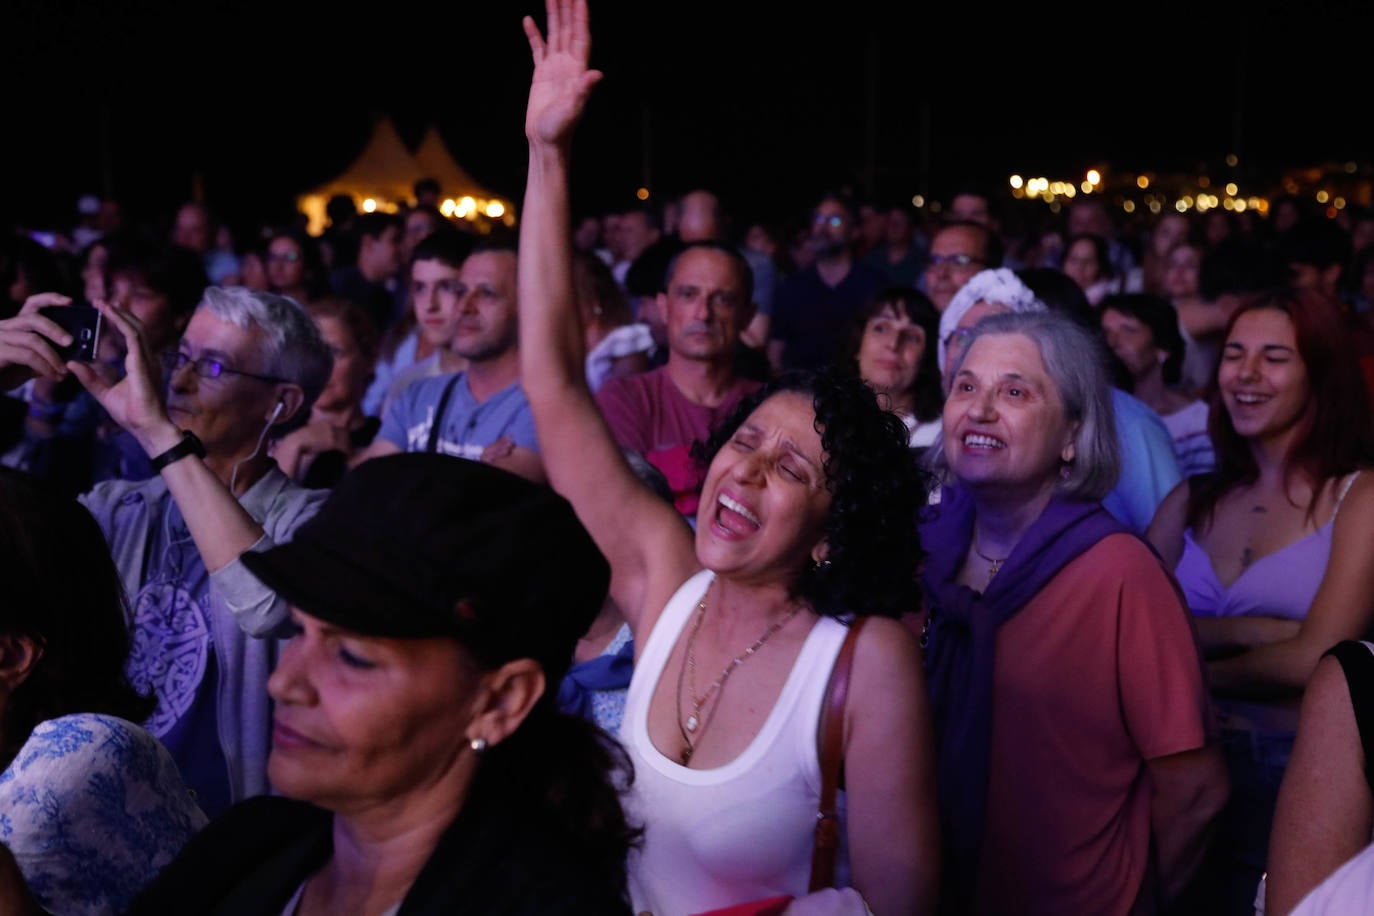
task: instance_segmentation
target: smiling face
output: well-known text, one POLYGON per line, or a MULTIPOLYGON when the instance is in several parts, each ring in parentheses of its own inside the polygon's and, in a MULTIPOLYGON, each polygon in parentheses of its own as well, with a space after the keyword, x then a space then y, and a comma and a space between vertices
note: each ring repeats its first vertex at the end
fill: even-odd
POLYGON ((815 414, 809 395, 786 390, 770 396, 750 414, 712 460, 705 479, 697 519, 696 543, 698 559, 704 566, 736 579, 759 583, 792 584, 809 559, 816 558, 832 500, 826 484, 820 435, 815 428, 815 414))
POLYGON ((1298 350, 1294 325, 1287 315, 1277 309, 1261 308, 1240 315, 1228 335, 1220 356, 1217 381, 1224 405, 1238 434, 1247 438, 1265 442, 1290 441, 1296 437, 1312 409, 1307 367, 1298 350))
POLYGON ((1074 460, 1073 429, 1067 419, 1061 397, 1046 369, 1038 345, 1024 334, 988 334, 975 339, 954 379, 943 413, 944 456, 953 474, 974 493, 1029 495, 1053 492, 1061 463, 1074 460))
POLYGON ((387 805, 417 805, 461 787, 471 776, 471 767, 463 762, 468 740, 465 730, 472 717, 470 702, 479 689, 480 679, 456 641, 447 639, 394 639, 360 636, 293 609, 297 631, 282 652, 278 666, 269 679, 268 690, 276 705, 268 776, 275 790, 288 797, 305 800, 342 815, 387 805))
POLYGON ((889 305, 866 322, 858 353, 859 375, 874 389, 891 397, 908 400, 925 347, 925 332, 905 316, 899 316, 896 309, 889 305))

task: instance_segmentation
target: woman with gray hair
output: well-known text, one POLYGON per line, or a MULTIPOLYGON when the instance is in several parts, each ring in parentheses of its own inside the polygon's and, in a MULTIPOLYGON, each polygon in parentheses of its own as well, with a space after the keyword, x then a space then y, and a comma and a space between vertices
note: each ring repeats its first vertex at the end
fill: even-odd
POLYGON ((1091 334, 1060 314, 1035 311, 991 316, 978 323, 949 367, 949 387, 935 467, 943 485, 919 526, 929 552, 922 578, 929 612, 924 633, 935 728, 948 912, 1095 913, 1154 912, 1176 897, 1199 863, 1206 828, 1226 797, 1220 754, 1207 744, 1212 718, 1190 620, 1168 571, 1146 544, 1103 509, 1101 501, 1117 480, 1119 460, 1107 374, 1091 334))
MULTIPOLYGON (((1143 402, 1117 387, 1109 387, 1120 460, 1120 473, 1117 481, 1103 499, 1104 508, 1138 534, 1143 534, 1165 496, 1182 479, 1169 431, 1161 419, 1143 402)), ((941 317, 939 359, 946 389, 950 383, 952 367, 979 322, 986 317, 1003 313, 1056 312, 1083 324, 1082 316, 1090 316, 1095 325, 1096 315, 1076 285, 1056 269, 1047 269, 1049 276, 1039 275, 1035 281, 1006 269, 983 270, 962 287, 941 317)), ((1082 344, 1106 360, 1105 345, 1094 326, 1082 344)))

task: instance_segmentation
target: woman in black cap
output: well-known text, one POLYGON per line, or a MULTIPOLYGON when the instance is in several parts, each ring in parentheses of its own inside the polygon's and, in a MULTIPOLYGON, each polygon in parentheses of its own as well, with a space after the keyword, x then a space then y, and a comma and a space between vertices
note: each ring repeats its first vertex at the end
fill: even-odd
MULTIPOLYGON (((521 227, 519 267, 522 382, 531 405, 550 482, 570 501, 613 568, 611 593, 633 631, 636 659, 620 736, 636 768, 629 802, 644 821, 644 846, 630 857, 629 882, 634 910, 676 916, 772 898, 807 896, 819 791, 818 722, 851 614, 870 618, 857 640, 843 721, 844 815, 838 884, 861 894, 878 914, 922 914, 933 908, 939 859, 929 717, 916 639, 895 617, 918 608, 916 516, 925 492, 900 419, 883 409, 852 368, 783 377, 746 401, 714 437, 695 532, 636 479, 616 447, 586 385, 572 282, 567 164, 575 125, 600 74, 587 68, 590 40, 585 0, 547 0, 548 39, 524 20, 535 63, 526 120, 530 164, 521 227)), ((692 339, 722 332, 717 271, 679 271, 664 298, 669 333, 692 339)))
POLYGON ((622 755, 593 724, 557 711, 553 697, 578 639, 598 612, 607 590, 609 568, 565 501, 551 490, 490 466, 448 456, 414 452, 371 460, 344 477, 319 511, 288 543, 244 556, 244 565, 289 601, 294 632, 268 685, 276 706, 268 776, 277 795, 246 799, 206 827, 136 903, 132 913, 429 914, 628 914, 623 863, 635 832, 626 824, 613 778, 622 755))

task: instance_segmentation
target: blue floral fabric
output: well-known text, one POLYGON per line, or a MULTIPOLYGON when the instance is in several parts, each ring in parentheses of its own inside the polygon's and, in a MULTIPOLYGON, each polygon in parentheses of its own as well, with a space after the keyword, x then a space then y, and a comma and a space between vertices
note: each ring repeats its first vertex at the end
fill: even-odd
POLYGON ((96 714, 73 714, 40 723, 0 778, 0 841, 10 848, 37 902, 55 916, 100 916, 123 913, 131 901, 207 822, 166 749, 146 729, 120 718, 96 714))

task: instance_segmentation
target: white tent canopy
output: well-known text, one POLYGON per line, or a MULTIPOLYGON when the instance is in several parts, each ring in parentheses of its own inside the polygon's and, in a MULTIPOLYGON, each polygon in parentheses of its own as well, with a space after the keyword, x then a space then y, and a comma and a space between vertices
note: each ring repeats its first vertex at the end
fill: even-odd
POLYGON ((414 152, 407 148, 389 117, 377 119, 371 138, 353 162, 335 178, 298 196, 296 207, 309 218, 309 231, 318 236, 328 223, 325 210, 329 199, 337 194, 349 194, 361 211, 381 210, 393 213, 413 202, 413 186, 420 178, 432 178, 439 182, 443 210, 446 216, 478 223, 485 218, 513 225, 514 218, 512 205, 488 191, 458 164, 434 126, 429 127, 414 152))

